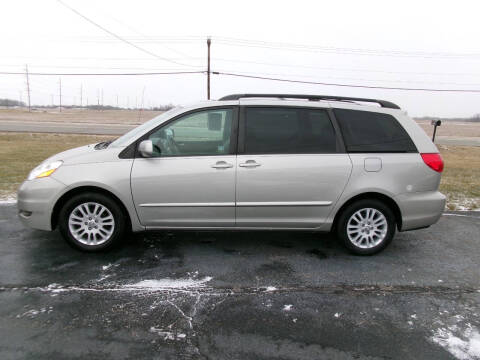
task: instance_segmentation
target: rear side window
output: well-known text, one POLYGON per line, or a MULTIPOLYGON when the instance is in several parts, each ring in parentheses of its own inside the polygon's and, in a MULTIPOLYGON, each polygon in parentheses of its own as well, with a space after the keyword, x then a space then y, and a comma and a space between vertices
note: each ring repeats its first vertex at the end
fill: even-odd
POLYGON ((320 153, 336 153, 336 140, 335 133, 328 115, 326 111, 321 109, 252 107, 246 108, 245 125, 245 154, 297 154, 320 153))
POLYGON ((345 145, 348 152, 418 152, 409 135, 392 115, 366 111, 362 111, 342 109, 335 109, 334 112, 344 137, 345 145))

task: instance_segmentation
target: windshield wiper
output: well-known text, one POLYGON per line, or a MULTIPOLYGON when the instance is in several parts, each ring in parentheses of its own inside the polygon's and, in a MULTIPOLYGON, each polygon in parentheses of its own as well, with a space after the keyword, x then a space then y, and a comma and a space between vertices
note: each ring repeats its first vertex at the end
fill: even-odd
POLYGON ((107 148, 113 141, 114 140, 110 140, 110 141, 101 142, 95 145, 94 148, 95 150, 99 150, 107 148))

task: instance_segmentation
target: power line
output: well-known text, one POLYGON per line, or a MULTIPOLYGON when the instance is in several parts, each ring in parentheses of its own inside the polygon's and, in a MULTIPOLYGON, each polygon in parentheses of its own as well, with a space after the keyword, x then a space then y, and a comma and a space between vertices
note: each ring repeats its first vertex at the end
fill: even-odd
MULTIPOLYGON (((140 32, 124 22, 114 17, 110 12, 106 13, 102 11, 102 13, 103 13, 118 23, 127 28, 133 32, 143 37, 147 37, 146 35, 140 32)), ((184 53, 170 47, 163 44, 162 45, 163 47, 182 56, 189 58, 190 56, 184 53)))
POLYGON ((316 85, 335 86, 340 87, 359 88, 378 89, 389 90, 412 91, 439 92, 445 92, 480 93, 480 89, 444 89, 422 88, 389 87, 381 86, 358 85, 350 84, 331 83, 310 81, 306 81, 290 79, 276 78, 260 76, 249 75, 245 75, 234 73, 221 72, 217 72, 213 71, 211 74, 255 79, 295 83, 311 84, 316 85))
POLYGON ((145 49, 126 39, 116 34, 109 30, 82 14, 78 11, 65 3, 61 0, 57 0, 60 4, 69 9, 76 14, 95 26, 119 40, 128 44, 145 53, 155 57, 160 60, 169 62, 184 66, 190 67, 190 65, 181 63, 170 59, 164 58, 150 51, 145 49))
MULTIPOLYGON (((395 71, 374 69, 356 68, 325 67, 308 65, 275 63, 255 61, 223 58, 214 57, 216 62, 225 62, 242 63, 278 67, 282 67, 298 69, 327 70, 329 71, 348 72, 360 73, 364 72, 369 73, 377 73, 397 75, 446 76, 480 76, 480 73, 442 72, 405 71, 395 71)), ((105 66, 86 66, 50 65, 32 65, 36 68, 49 69, 83 69, 106 70, 128 70, 161 71, 182 71, 178 68, 150 67, 127 67, 105 66)), ((148 60, 146 59, 120 58, 116 59, 110 58, 98 58, 98 60, 148 60)), ((19 64, 0 64, 0 67, 19 67, 19 64)), ((205 68, 206 66, 202 65, 194 66, 193 64, 192 67, 205 68)), ((372 80, 373 81, 391 81, 389 80, 372 80)), ((204 58, 196 57, 193 59, 202 59, 204 58)), ((87 58, 79 58, 79 60, 84 59, 89 59, 87 58)))
MULTIPOLYGON (((340 47, 316 45, 312 44, 303 44, 284 42, 280 42, 257 40, 230 37, 216 36, 211 36, 214 41, 228 45, 233 45, 270 48, 287 49, 319 50, 333 52, 343 52, 361 53, 367 55, 373 55, 377 54, 381 55, 398 56, 431 57, 450 57, 454 58, 461 57, 480 57, 480 53, 456 53, 440 51, 435 52, 415 51, 394 50, 361 48, 340 47)), ((129 37, 128 39, 138 42, 151 43, 171 42, 176 43, 185 42, 199 42, 204 41, 205 36, 142 36, 140 37, 129 37)), ((110 40, 106 38, 92 37, 82 37, 92 42, 109 42, 110 40)))
MULTIPOLYGON (((282 78, 271 77, 256 75, 250 75, 230 72, 218 71, 211 71, 211 74, 237 77, 254 79, 295 83, 343 87, 392 90, 409 91, 442 92, 480 93, 480 89, 448 89, 426 88, 400 87, 377 86, 373 85, 364 85, 348 84, 301 80, 282 78)), ((162 75, 196 74, 207 74, 207 71, 185 71, 181 72, 159 72, 137 73, 37 73, 39 72, 31 73, 29 71, 29 76, 33 76, 37 75, 44 76, 139 76, 162 75)), ((25 75, 25 72, 0 72, 0 75, 25 75)))
MULTIPOLYGON (((193 74, 206 73, 206 71, 178 71, 176 72, 155 72, 133 73, 57 73, 35 72, 29 72, 29 75, 48 76, 139 76, 162 75, 168 75, 189 74, 193 74)), ((0 75, 24 75, 24 72, 0 72, 0 75)))
POLYGON ((215 41, 225 45, 253 47, 276 49, 284 49, 302 51, 329 52, 334 53, 360 55, 385 56, 412 57, 439 58, 461 58, 472 57, 476 58, 480 57, 480 53, 459 53, 437 52, 409 51, 390 50, 378 49, 356 48, 337 47, 313 45, 300 44, 280 42, 272 42, 244 39, 221 37, 214 37, 215 41))
MULTIPOLYGON (((426 84, 446 85, 463 86, 480 86, 480 83, 459 83, 455 82, 433 81, 412 80, 392 79, 372 79, 352 77, 338 76, 334 76, 326 75, 321 78, 346 80, 355 82, 359 81, 387 83, 426 84)), ((238 71, 222 68, 217 70, 220 72, 234 72, 241 75, 250 75, 273 76, 277 76, 286 77, 293 76, 303 78, 312 78, 312 74, 294 74, 276 73, 266 72, 244 71, 238 71)))

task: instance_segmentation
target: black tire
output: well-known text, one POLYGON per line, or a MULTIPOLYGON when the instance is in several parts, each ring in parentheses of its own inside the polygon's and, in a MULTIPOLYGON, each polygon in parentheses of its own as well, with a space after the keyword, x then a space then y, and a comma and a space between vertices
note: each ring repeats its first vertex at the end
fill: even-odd
POLYGON ((383 250, 392 240, 394 236, 396 228, 396 222, 394 213, 386 204, 379 200, 375 199, 362 199, 351 204, 345 208, 338 219, 336 226, 337 237, 350 252, 359 255, 373 255, 383 250), (374 209, 381 213, 385 217, 387 226, 386 228, 385 235, 379 242, 379 243, 373 246, 365 248, 357 245, 350 239, 347 233, 347 225, 351 217, 361 209, 374 209))
POLYGON ((103 251, 110 249, 114 246, 119 244, 123 238, 126 232, 127 217, 117 202, 108 196, 100 193, 90 192, 85 192, 74 196, 65 203, 59 213, 58 223, 60 232, 68 244, 79 250, 87 252, 96 252, 103 251), (86 244, 76 239, 70 230, 69 225, 69 218, 72 211, 80 205, 86 203, 98 203, 108 209, 113 217, 114 221, 111 233, 104 242, 97 244, 86 244))

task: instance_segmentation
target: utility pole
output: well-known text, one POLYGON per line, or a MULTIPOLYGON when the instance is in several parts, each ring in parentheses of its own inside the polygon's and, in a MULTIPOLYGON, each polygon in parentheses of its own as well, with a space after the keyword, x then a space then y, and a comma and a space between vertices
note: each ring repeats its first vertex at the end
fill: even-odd
POLYGON ((138 120, 140 123, 141 119, 142 113, 144 106, 144 99, 145 89, 145 85, 143 88, 141 102, 141 109, 140 107, 139 112, 138 120))
POLYGON ((63 111, 62 110, 62 93, 61 78, 59 78, 59 112, 63 111))
POLYGON ((104 102, 103 91, 103 87, 101 90, 101 102, 102 108, 104 106, 104 102))
POLYGON ((84 107, 83 106, 83 84, 81 84, 80 89, 80 108, 84 107))
POLYGON ((209 101, 210 97, 210 75, 211 71, 210 64, 210 56, 211 38, 209 37, 208 36, 207 41, 208 54, 207 67, 207 98, 209 101))
POLYGON ((28 105, 28 111, 31 112, 30 92, 29 82, 29 78, 28 67, 29 66, 25 65, 26 75, 27 87, 28 105))
POLYGON ((99 90, 97 88, 97 103, 98 109, 99 111, 100 101, 99 94, 99 90))

